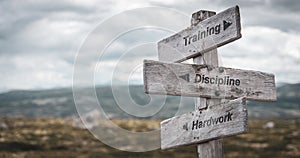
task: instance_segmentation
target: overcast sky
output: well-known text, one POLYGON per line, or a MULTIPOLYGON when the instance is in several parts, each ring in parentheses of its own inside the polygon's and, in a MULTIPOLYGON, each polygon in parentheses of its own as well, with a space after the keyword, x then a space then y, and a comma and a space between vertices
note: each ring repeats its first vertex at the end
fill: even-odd
POLYGON ((64 87, 72 87, 73 69, 76 54, 81 53, 77 57, 81 58, 79 63, 87 67, 74 71, 84 77, 86 71, 95 71, 95 84, 109 84, 112 79, 119 84, 129 83, 136 84, 142 84, 142 69, 141 65, 143 59, 157 59, 156 42, 163 38, 189 26, 190 16, 193 12, 203 9, 219 12, 235 5, 240 5, 242 28, 242 38, 218 49, 222 66, 236 68, 257 70, 276 74, 276 82, 299 83, 300 81, 300 1, 294 0, 247 0, 240 1, 230 0, 188 0, 184 1, 166 0, 135 0, 131 1, 87 0, 83 1, 75 0, 62 0, 58 1, 48 0, 0 0, 0 92, 15 89, 38 89, 64 87), (166 21, 177 26, 173 28, 153 28, 147 25, 142 29, 135 29, 124 34, 117 36, 116 30, 120 28, 129 28, 131 23, 121 18, 128 18, 129 14, 122 14, 123 11, 152 6, 173 10, 166 12, 160 12, 153 9, 153 14, 145 14, 134 16, 135 22, 156 20, 158 24, 166 21), (80 52, 82 46, 97 28, 105 33, 92 40, 94 46, 100 46, 92 53, 80 52), (112 35, 116 37, 109 45, 105 45, 104 41, 112 35), (172 19, 172 15, 167 14, 173 11, 178 12, 177 19, 172 19), (114 18, 115 16, 119 21, 117 25, 115 22, 102 24, 114 18), (102 44, 106 46, 106 53, 102 54, 102 44))

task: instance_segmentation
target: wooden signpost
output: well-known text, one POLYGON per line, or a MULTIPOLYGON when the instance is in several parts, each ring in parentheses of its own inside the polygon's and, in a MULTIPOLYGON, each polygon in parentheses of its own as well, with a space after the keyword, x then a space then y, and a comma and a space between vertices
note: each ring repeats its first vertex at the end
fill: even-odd
POLYGON ((267 101, 276 101, 276 91, 274 75, 272 74, 255 71, 235 69, 222 67, 215 67, 207 65, 201 65, 174 63, 164 63, 156 61, 146 60, 144 62, 144 77, 145 92, 153 94, 163 94, 179 96, 190 96, 195 97, 235 99, 236 98, 245 96, 248 100, 267 101))
POLYGON ((202 21, 195 26, 194 27, 190 27, 172 36, 162 40, 158 44, 159 60, 167 62, 180 62, 190 58, 198 56, 208 51, 216 48, 238 39, 241 38, 241 31, 240 18, 239 7, 235 6, 224 11, 208 19, 202 21))
POLYGON ((247 123, 247 119, 246 98, 238 98, 240 99, 233 100, 226 103, 217 104, 209 107, 204 112, 196 111, 185 114, 168 119, 161 122, 161 148, 166 149, 179 146, 206 142, 213 139, 234 135, 247 132, 248 128, 247 123))
POLYGON ((199 158, 223 158, 222 138, 228 136, 244 133, 248 131, 247 118, 246 99, 260 101, 276 101, 276 90, 274 76, 273 74, 255 71, 219 67, 218 62, 218 54, 216 48, 238 39, 241 38, 241 29, 239 7, 235 6, 224 11, 218 14, 210 11, 200 11, 193 14, 191 27, 163 40, 158 43, 159 61, 144 60, 144 84, 146 93, 171 95, 180 96, 190 96, 195 97, 195 111, 168 119, 161 122, 161 149, 165 149, 177 147, 185 145, 197 144, 198 154, 199 158), (180 62, 190 58, 194 58, 194 64, 170 63, 171 62, 180 62), (224 103, 220 103, 220 99, 236 99, 224 103))

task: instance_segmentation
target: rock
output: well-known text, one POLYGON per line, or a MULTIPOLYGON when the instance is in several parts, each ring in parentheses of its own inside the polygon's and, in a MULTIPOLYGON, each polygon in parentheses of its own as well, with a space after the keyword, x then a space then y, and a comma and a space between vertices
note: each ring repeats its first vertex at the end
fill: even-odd
POLYGON ((296 137, 297 136, 299 135, 299 132, 295 131, 293 133, 292 131, 292 136, 296 137))
POLYGON ((0 122, 0 129, 1 129, 3 130, 8 129, 8 127, 6 123, 4 122, 0 122))
POLYGON ((84 129, 91 129, 99 125, 99 122, 101 118, 100 117, 100 112, 98 111, 92 111, 90 112, 89 112, 79 118, 78 117, 74 117, 73 120, 73 127, 84 129))
POLYGON ((264 129, 273 129, 275 125, 275 123, 271 121, 270 121, 265 124, 263 126, 264 129))

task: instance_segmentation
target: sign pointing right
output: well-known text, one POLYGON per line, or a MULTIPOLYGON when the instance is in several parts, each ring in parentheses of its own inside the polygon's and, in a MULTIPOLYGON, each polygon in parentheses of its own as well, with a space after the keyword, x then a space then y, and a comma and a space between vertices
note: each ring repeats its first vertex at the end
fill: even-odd
POLYGON ((241 38, 241 29, 239 7, 235 6, 224 11, 207 19, 202 21, 195 26, 190 27, 174 35, 162 40, 158 44, 159 60, 167 62, 180 62, 190 58, 198 56, 208 51, 216 48, 238 39, 241 38))

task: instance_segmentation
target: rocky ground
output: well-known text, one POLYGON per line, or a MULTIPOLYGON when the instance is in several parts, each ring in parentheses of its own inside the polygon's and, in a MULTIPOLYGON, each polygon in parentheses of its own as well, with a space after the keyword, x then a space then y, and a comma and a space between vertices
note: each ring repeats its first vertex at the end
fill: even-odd
MULTIPOLYGON (((109 157, 107 158, 120 157, 176 157, 197 158, 195 146, 182 147, 165 151, 157 150, 149 152, 139 153, 124 152, 107 146, 99 141, 90 134, 88 130, 74 127, 71 120, 61 119, 40 119, 18 118, 0 118, 0 157, 12 158, 61 157, 67 158, 69 157, 88 158, 109 157)), ((270 119, 268 120, 249 120, 249 133, 228 138, 224 138, 225 158, 235 158, 239 157, 248 158, 272 157, 281 158, 293 158, 300 157, 300 119, 278 119, 274 120, 270 119)), ((159 121, 116 120, 113 120, 116 124, 125 129, 136 131, 145 131, 159 127, 159 121)))

